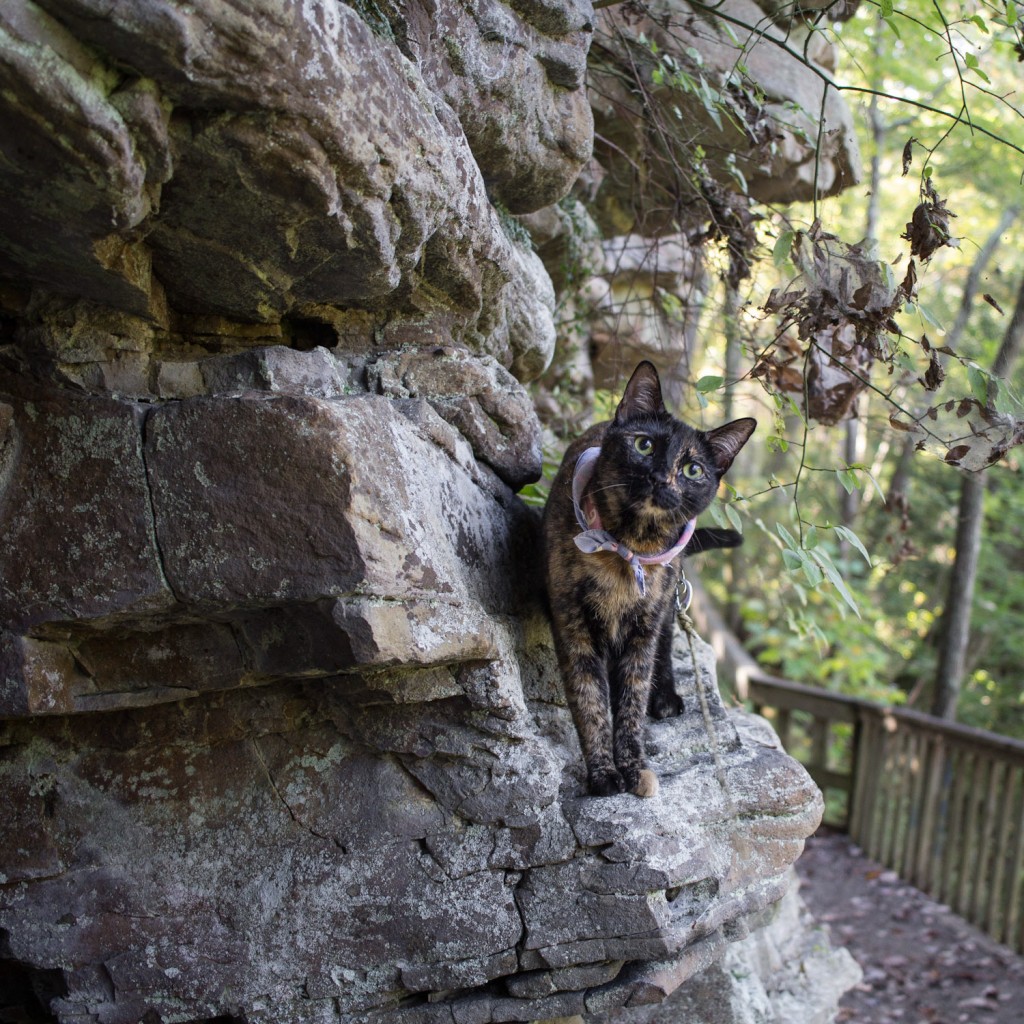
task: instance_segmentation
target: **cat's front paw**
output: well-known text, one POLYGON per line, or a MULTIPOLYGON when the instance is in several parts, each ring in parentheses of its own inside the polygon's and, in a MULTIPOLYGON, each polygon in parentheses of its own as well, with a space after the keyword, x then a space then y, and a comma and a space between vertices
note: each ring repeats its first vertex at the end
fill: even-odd
POLYGON ((588 774, 588 786, 590 794, 596 796, 609 796, 623 792, 625 788, 623 777, 617 769, 613 767, 593 769, 588 774))
POLYGON ((650 717, 658 720, 672 717, 676 717, 682 714, 684 707, 683 700, 676 692, 659 689, 652 692, 649 700, 648 711, 650 717))
POLYGON ((656 774, 649 769, 636 765, 627 767, 621 767, 621 772, 624 783, 625 791, 643 798, 649 798, 655 796, 659 790, 659 783, 656 774))
POLYGON ((642 769, 639 774, 639 779, 637 785, 633 787, 632 792, 639 797, 646 798, 651 798, 657 795, 659 788, 659 782, 656 774, 652 771, 648 769, 642 769))

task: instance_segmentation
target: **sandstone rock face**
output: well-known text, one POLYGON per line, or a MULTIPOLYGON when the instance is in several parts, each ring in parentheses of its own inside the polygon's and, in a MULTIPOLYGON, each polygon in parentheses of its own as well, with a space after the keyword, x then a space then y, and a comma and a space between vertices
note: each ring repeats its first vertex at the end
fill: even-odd
POLYGON ((719 962, 686 982, 661 1005, 623 1011, 616 1016, 617 1024, 809 1024, 828 1024, 835 1019, 836 1001, 862 978, 862 970, 845 948, 832 949, 827 927, 816 925, 793 884, 781 902, 763 914, 765 922, 744 939, 730 945, 719 962))
POLYGON ((10 396, 7 453, 1 597, 4 623, 2 713, 16 715, 134 705, 287 676, 320 675, 359 665, 462 660, 495 656, 489 617, 524 600, 507 566, 531 540, 532 521, 500 481, 477 463, 465 441, 422 400, 397 401, 367 394, 332 400, 259 392, 199 397, 146 410, 134 403, 54 392, 45 401, 10 396))
POLYGON ((583 84, 596 17, 586 0, 485 0, 460 4, 197 0, 11 0, 0 7, 0 779, 0 1017, 86 1024, 373 1021, 478 1024, 615 1013, 657 1003, 724 954, 789 888, 789 868, 821 814, 821 796, 801 768, 766 737, 722 710, 708 649, 677 651, 685 715, 651 726, 650 747, 663 786, 657 799, 589 799, 544 617, 537 518, 514 491, 541 473, 540 423, 524 385, 544 372, 554 353, 556 294, 582 282, 544 265, 570 256, 577 224, 595 266, 611 259, 655 300, 700 263, 682 241, 661 270, 628 260, 631 241, 597 238, 597 215, 622 176, 592 162, 595 96, 583 84), (556 206, 578 180, 593 210, 556 206))
MULTIPOLYGON (((352 321, 357 310, 413 318, 437 314, 455 334, 527 374, 540 372, 554 347, 550 311, 535 255, 510 240, 486 189, 495 177, 517 210, 539 209, 565 192, 588 156, 593 129, 581 75, 592 28, 584 11, 535 26, 497 3, 473 16, 463 11, 422 67, 414 32, 402 46, 379 38, 353 8, 336 1, 311 8, 297 0, 269 0, 237 10, 213 0, 184 8, 165 0, 115 6, 90 0, 53 4, 17 0, 0 14, 0 79, 3 83, 3 221, 13 227, 0 244, 0 266, 5 272, 161 322, 166 306, 241 321, 274 323, 323 303, 335 309, 335 319, 352 321), (476 129, 467 131, 457 116, 493 62, 502 78, 489 79, 493 102, 475 111, 476 129), (532 88, 513 91, 516 75, 528 75, 532 88), (45 195, 32 184, 46 177, 45 195)), ((426 11, 409 10, 409 18, 428 27, 426 11)))
MULTIPOLYGON (((391 1020, 406 1021, 522 1021, 656 1003, 711 962, 789 887, 788 868, 821 814, 820 796, 800 767, 776 748, 738 732, 714 695, 710 650, 700 646, 701 679, 696 682, 683 644, 678 668, 688 714, 651 727, 651 747, 663 790, 657 799, 580 797, 581 771, 570 720, 551 674, 551 646, 542 620, 492 622, 494 652, 459 663, 435 645, 430 665, 364 669, 248 690, 208 692, 182 703, 94 714, 8 721, 0 733, 2 781, 16 812, 3 833, 0 915, 5 955, 51 986, 50 1011, 61 1021, 191 1020, 232 1014, 249 1021, 391 1020), (695 686, 710 705, 709 731, 695 686)), ((173 661, 171 647, 153 645, 148 652, 173 661)), ((292 620, 275 615, 271 624, 286 633, 292 620)))
POLYGON ((751 198, 768 202, 803 200, 834 194, 859 181, 861 166, 851 115, 839 93, 825 84, 833 57, 828 44, 792 25, 790 12, 779 15, 771 2, 725 0, 721 22, 679 0, 658 0, 640 12, 614 5, 601 12, 597 35, 601 56, 592 60, 591 92, 594 97, 598 159, 606 172, 594 201, 598 219, 607 230, 656 237, 723 217, 721 189, 738 192, 742 181, 751 198), (650 108, 651 117, 640 117, 640 103, 650 108), (637 173, 644 178, 638 191, 637 173))

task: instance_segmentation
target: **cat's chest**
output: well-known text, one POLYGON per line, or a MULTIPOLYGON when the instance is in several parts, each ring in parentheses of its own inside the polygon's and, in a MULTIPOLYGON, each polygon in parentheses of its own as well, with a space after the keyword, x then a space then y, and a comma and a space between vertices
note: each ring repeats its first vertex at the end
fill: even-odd
POLYGON ((632 571, 624 565, 620 567, 614 565, 598 567, 590 575, 591 586, 587 602, 589 612, 597 620, 606 636, 614 643, 626 632, 640 628, 655 629, 660 619, 665 600, 675 581, 674 573, 666 567, 654 566, 645 568, 646 594, 641 595, 632 571))

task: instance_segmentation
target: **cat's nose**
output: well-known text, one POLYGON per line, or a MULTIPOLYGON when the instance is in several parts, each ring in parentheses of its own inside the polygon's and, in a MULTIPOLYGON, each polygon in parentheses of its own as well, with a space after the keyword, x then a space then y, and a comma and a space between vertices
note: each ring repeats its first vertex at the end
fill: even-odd
POLYGON ((653 492, 653 496, 655 504, 664 509, 672 509, 677 507, 680 501, 680 496, 678 491, 666 483, 656 482, 653 492))

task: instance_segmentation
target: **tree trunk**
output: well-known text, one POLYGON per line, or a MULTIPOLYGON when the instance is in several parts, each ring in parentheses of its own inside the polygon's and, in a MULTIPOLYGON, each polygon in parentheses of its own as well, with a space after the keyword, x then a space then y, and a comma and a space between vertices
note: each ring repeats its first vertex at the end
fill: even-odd
POLYGON ((984 473, 966 475, 962 481, 955 543, 956 555, 951 575, 941 637, 939 660, 932 709, 934 715, 951 720, 955 719, 969 639, 970 620, 983 522, 984 473))
MULTIPOLYGON (((945 719, 954 720, 962 683, 970 630, 970 620, 982 532, 985 473, 965 474, 962 482, 956 536, 956 552, 943 620, 932 713, 945 719)), ((992 368, 992 375, 1001 379, 1008 375, 1024 343, 1024 281, 1022 281, 1011 320, 1008 325, 992 368)))

